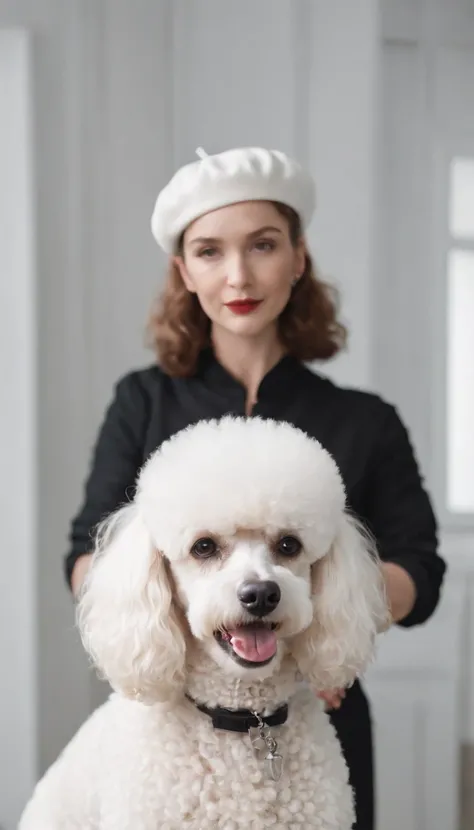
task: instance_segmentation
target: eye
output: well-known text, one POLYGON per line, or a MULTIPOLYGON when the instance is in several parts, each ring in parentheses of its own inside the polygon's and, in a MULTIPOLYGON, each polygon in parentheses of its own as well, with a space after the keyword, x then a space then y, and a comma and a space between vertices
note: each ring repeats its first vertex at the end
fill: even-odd
POLYGON ((218 252, 216 248, 211 247, 207 247, 203 249, 201 249, 198 253, 198 257, 203 258, 208 258, 210 259, 216 256, 218 252))
POLYGON ((260 240, 255 244, 255 248, 259 251, 264 252, 269 252, 273 251, 276 247, 276 243, 272 240, 260 240))
POLYGON ((302 549, 302 545, 300 541, 296 537, 289 535, 283 537, 278 541, 277 546, 277 551, 282 555, 288 557, 295 557, 300 553, 302 549))
POLYGON ((209 558, 216 555, 219 550, 217 543, 211 537, 204 537, 197 540, 193 545, 191 549, 191 554, 197 558, 209 558))

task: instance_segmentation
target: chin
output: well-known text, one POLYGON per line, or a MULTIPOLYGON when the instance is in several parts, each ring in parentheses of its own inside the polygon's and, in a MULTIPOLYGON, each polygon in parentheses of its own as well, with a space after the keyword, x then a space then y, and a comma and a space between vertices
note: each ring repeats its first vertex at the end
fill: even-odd
POLYGON ((222 327, 224 330, 242 335, 259 335, 268 328, 272 321, 268 322, 253 318, 250 316, 227 320, 225 324, 222 327))
POLYGON ((258 336, 267 330, 275 328, 278 319, 284 307, 279 306, 275 309, 259 308, 249 314, 240 316, 227 312, 224 319, 219 321, 218 325, 224 330, 241 335, 254 336, 258 336))

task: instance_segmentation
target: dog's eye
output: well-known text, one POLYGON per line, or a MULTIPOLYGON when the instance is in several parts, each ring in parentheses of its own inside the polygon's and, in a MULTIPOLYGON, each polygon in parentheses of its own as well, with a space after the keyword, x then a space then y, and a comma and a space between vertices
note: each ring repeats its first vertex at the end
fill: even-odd
POLYGON ((293 557, 297 556, 300 552, 302 548, 302 544, 297 538, 293 536, 288 535, 283 537, 278 541, 277 546, 277 551, 281 554, 287 557, 293 557))
POLYGON ((212 538, 208 537, 204 537, 197 540, 193 545, 191 549, 192 555, 198 558, 206 558, 214 556, 218 551, 218 547, 216 543, 212 538))

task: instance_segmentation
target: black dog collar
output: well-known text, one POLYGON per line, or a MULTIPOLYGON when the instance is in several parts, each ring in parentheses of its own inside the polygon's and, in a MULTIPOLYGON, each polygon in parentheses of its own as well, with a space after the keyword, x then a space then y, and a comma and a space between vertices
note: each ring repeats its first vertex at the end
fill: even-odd
POLYGON ((257 728, 262 726, 262 721, 265 726, 272 727, 278 726, 284 724, 288 717, 288 705, 285 704, 279 707, 275 712, 270 715, 258 715, 248 709, 241 709, 235 710, 218 707, 209 707, 198 703, 188 696, 186 697, 202 712, 211 718, 213 727, 217 729, 242 733, 247 733, 250 728, 257 728))

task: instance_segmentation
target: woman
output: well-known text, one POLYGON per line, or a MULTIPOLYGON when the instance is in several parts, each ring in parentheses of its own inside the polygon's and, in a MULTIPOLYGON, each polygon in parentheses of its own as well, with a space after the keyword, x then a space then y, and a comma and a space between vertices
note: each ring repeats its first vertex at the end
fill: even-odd
MULTIPOLYGON (((438 602, 445 566, 437 551, 436 526, 428 497, 424 490, 407 433, 394 408, 373 394, 340 388, 304 366, 304 362, 330 359, 345 345, 345 330, 337 320, 333 293, 316 277, 303 235, 314 209, 314 184, 301 168, 284 154, 260 149, 237 149, 209 158, 200 150, 200 160, 181 169, 159 195, 152 220, 154 237, 170 257, 168 277, 160 303, 151 318, 150 331, 158 362, 149 368, 126 375, 119 383, 98 438, 83 505, 72 525, 71 548, 65 564, 68 578, 76 594, 88 567, 91 534, 99 520, 126 499, 140 467, 152 451, 172 434, 198 420, 234 413, 288 421, 319 440, 335 458, 345 481, 349 505, 372 531, 378 542, 393 620, 407 627, 423 622, 432 614, 438 602)), ((371 726, 368 703, 358 682, 346 694, 329 690, 325 696, 345 754, 355 792, 358 830, 374 828, 371 726)))

